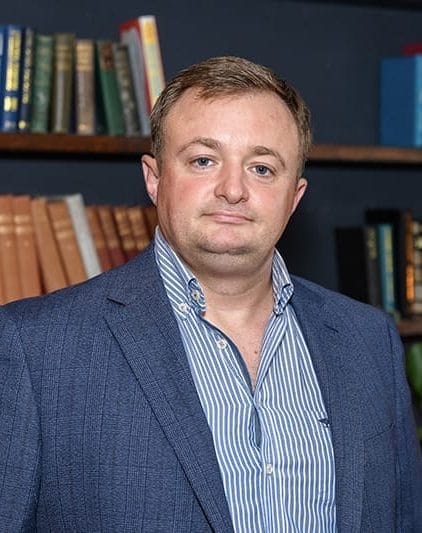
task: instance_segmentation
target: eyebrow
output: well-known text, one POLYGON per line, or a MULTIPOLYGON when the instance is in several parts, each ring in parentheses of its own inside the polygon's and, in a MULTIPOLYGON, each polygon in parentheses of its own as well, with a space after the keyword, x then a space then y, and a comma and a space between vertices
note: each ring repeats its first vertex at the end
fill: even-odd
POLYGON ((182 146, 177 153, 179 154, 183 152, 192 146, 198 145, 206 147, 217 151, 222 149, 222 144, 218 141, 212 138, 204 137, 197 137, 182 146))
MULTIPOLYGON (((178 150, 178 154, 182 153, 186 150, 192 146, 199 145, 217 151, 222 150, 223 147, 221 143, 215 139, 206 137, 196 137, 184 145, 178 150)), ((285 161, 278 151, 262 145, 258 145, 251 148, 251 153, 258 156, 265 155, 269 155, 277 159, 284 169, 286 166, 285 161)))

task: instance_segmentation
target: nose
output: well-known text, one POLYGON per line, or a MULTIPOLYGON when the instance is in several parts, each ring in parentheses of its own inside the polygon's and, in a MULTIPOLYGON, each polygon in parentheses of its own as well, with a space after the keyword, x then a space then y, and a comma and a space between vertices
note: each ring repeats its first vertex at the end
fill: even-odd
POLYGON ((238 204, 236 203, 247 201, 249 197, 249 192, 246 181, 247 179, 242 168, 239 168, 233 165, 233 166, 223 168, 220 174, 217 178, 217 182, 215 188, 215 193, 216 197, 224 199, 230 204, 238 204))

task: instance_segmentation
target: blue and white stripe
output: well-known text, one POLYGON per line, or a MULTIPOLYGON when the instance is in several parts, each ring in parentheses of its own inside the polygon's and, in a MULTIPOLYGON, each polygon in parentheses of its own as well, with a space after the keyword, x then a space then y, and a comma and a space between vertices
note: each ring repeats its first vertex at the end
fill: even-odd
POLYGON ((332 532, 336 530, 334 458, 327 415, 309 352, 289 300, 293 292, 293 286, 281 256, 275 251, 273 262, 273 285, 275 304, 265 332, 255 390, 252 389, 246 367, 236 346, 225 334, 203 319, 206 304, 203 292, 196 278, 170 247, 158 230, 156 234, 156 259, 179 326, 197 391, 211 431, 235 532, 282 532, 332 532))

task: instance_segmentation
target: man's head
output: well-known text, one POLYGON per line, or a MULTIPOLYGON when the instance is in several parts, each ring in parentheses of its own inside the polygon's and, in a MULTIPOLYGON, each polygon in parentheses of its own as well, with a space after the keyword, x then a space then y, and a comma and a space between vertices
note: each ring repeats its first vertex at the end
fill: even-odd
POLYGON ((298 178, 303 175, 304 167, 310 151, 312 139, 310 123, 310 113, 304 101, 294 88, 285 81, 277 77, 273 71, 266 67, 238 57, 227 56, 211 58, 183 70, 170 81, 157 100, 151 115, 151 126, 152 152, 160 165, 165 140, 166 118, 173 107, 187 90, 194 89, 198 98, 208 100, 254 92, 270 92, 278 96, 287 106, 295 122, 299 135, 298 178))
POLYGON ((156 205, 160 229, 172 247, 197 275, 216 277, 223 276, 242 277, 268 272, 275 246, 306 189, 306 180, 302 177, 302 166, 310 146, 309 115, 303 102, 293 89, 281 82, 267 69, 239 58, 215 58, 190 68, 171 81, 157 102, 152 119, 154 157, 146 154, 142 158, 146 186, 150 197, 156 205))

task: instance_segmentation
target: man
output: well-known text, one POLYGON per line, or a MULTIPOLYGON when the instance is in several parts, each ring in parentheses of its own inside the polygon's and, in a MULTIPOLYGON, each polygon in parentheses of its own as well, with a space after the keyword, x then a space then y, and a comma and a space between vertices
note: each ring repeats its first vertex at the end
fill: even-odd
POLYGON ((0 531, 203 532, 353 531, 406 532, 422 530, 422 468, 404 373, 402 347, 393 324, 386 314, 288 274, 284 261, 274 247, 307 187, 302 171, 310 146, 309 112, 297 92, 267 69, 240 58, 221 57, 197 64, 175 77, 160 96, 152 115, 152 154, 142 158, 147 191, 157 208, 159 223, 154 244, 133 261, 84 284, 41 298, 12 304, 1 309, 0 531))

